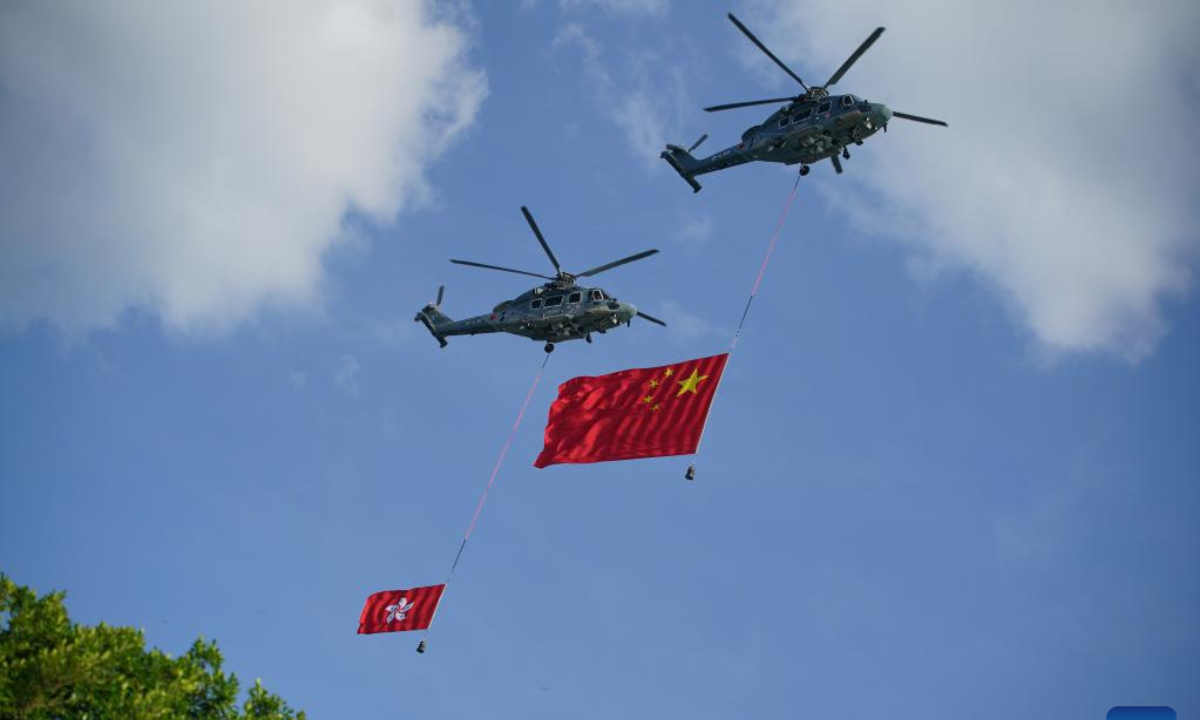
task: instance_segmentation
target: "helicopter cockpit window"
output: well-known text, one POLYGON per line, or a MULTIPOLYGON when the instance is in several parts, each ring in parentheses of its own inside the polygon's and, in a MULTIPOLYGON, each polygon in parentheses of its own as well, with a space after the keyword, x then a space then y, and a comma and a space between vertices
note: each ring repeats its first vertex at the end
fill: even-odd
POLYGON ((597 289, 591 291, 591 299, 594 301, 603 301, 603 292, 597 289))
POLYGON ((831 107, 831 101, 828 100, 821 102, 817 109, 817 113, 824 113, 829 111, 831 107))
POLYGON ((546 298, 545 303, 546 307, 552 307, 559 306, 563 304, 563 296, 559 295, 546 298))
POLYGON ((813 109, 811 107, 804 108, 795 112, 792 119, 793 124, 798 123, 811 117, 813 109))
POLYGON ((786 127, 788 125, 789 121, 788 117, 785 116, 779 120, 779 127, 782 128, 786 127))
POLYGON ((530 304, 531 309, 539 309, 542 305, 542 299, 533 299, 530 304))
POLYGON ((582 293, 577 292, 570 294, 568 302, 572 304, 579 303, 582 298, 582 293))
POLYGON ((851 107, 855 103, 855 99, 851 95, 847 95, 842 97, 841 102, 841 107, 851 107))

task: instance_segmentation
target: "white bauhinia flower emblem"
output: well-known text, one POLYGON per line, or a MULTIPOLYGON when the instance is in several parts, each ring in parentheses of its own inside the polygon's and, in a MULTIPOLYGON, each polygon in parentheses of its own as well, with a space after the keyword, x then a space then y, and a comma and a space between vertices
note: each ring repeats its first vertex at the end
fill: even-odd
POLYGON ((402 597, 396 604, 387 606, 388 615, 386 621, 388 623, 395 621, 400 621, 405 619, 407 614, 413 607, 415 603, 407 601, 407 597, 402 597))

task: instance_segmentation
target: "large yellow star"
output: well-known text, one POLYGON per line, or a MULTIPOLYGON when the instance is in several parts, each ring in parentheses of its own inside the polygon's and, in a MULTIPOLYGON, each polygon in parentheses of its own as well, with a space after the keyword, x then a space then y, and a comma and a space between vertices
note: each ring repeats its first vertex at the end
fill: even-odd
POLYGON ((681 381, 675 382, 682 387, 677 394, 677 398, 688 392, 695 394, 697 393, 697 387, 701 381, 705 380, 709 376, 699 376, 697 370, 693 369, 691 376, 681 381))

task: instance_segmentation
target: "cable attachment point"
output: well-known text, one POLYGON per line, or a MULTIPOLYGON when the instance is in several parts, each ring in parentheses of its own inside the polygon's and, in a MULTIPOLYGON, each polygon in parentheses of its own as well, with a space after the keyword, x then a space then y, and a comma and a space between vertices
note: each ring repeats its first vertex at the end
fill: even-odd
POLYGON ((689 465, 685 474, 685 479, 689 481, 693 481, 695 477, 695 467, 694 463, 689 465))
POLYGON ((416 648, 416 652, 422 654, 426 651, 426 640, 421 640, 418 644, 416 648))

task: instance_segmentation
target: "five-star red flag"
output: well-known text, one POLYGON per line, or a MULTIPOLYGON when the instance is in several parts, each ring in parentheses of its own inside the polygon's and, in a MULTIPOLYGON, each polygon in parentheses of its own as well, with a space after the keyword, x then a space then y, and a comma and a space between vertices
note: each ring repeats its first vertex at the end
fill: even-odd
POLYGON ((573 378, 560 385, 558 397, 550 409, 543 450, 533 465, 540 468, 559 463, 585 463, 662 456, 693 454, 698 446, 711 403, 728 358, 728 353, 659 367, 627 370, 601 376, 573 378))
POLYGON ((445 584, 405 590, 393 590, 377 592, 369 596, 362 611, 358 630, 359 634, 427 629, 432 620, 438 604, 445 588, 445 584))

